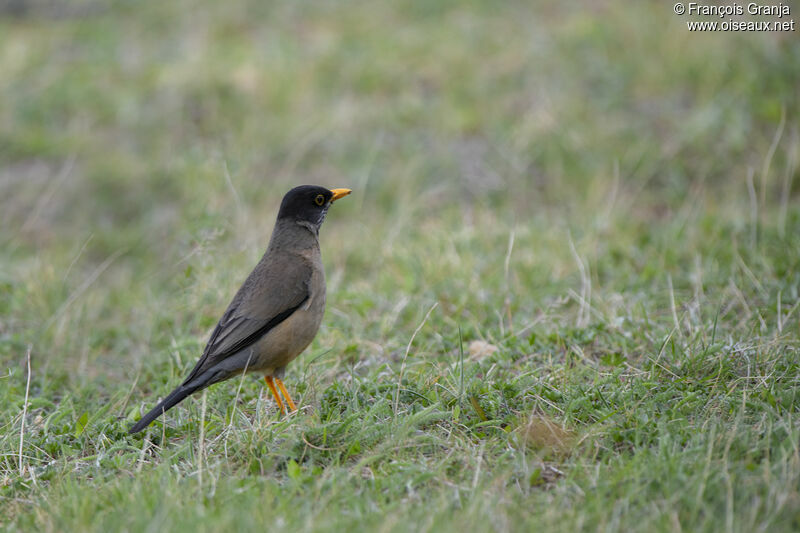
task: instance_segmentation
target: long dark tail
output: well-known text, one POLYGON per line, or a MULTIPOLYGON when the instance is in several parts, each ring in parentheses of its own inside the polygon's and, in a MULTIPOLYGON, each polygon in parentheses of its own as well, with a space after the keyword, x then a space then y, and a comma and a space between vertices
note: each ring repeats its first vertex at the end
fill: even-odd
POLYGON ((196 391, 201 390, 213 383, 209 376, 205 375, 185 385, 181 385, 174 390, 163 400, 155 407, 146 414, 135 424, 129 430, 129 434, 134 434, 144 429, 157 418, 196 391))

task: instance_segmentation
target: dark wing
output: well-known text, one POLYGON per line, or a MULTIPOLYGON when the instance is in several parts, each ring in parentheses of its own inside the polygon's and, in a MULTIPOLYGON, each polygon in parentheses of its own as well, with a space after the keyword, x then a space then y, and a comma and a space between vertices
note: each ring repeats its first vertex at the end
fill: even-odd
POLYGON ((190 374, 184 381, 184 385, 213 366, 253 344, 292 314, 305 303, 310 296, 310 284, 312 273, 311 265, 297 256, 264 257, 251 273, 230 304, 212 333, 202 356, 190 374))

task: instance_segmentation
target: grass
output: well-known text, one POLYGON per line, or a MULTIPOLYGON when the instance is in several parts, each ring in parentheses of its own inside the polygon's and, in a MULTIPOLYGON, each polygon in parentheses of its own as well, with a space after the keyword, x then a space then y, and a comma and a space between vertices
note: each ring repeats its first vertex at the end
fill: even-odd
POLYGON ((668 5, 611 1, 551 6, 527 2, 235 2, 223 5, 149 2, 14 3, 0 21, 0 447, 0 524, 11 531, 216 530, 547 531, 792 531, 800 528, 799 330, 800 322, 800 42, 793 33, 690 33, 668 5), (302 410, 282 419, 262 382, 250 377, 219 385, 182 403, 140 436, 127 436, 126 428, 188 373, 228 300, 263 252, 282 193, 300 182, 352 188, 355 193, 332 208, 321 235, 329 302, 322 329, 310 348, 289 367, 286 381, 302 410))

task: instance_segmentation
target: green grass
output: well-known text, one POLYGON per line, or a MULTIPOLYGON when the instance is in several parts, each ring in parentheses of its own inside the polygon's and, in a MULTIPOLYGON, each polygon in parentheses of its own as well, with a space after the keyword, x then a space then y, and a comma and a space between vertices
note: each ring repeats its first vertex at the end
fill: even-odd
POLYGON ((800 46, 796 34, 692 33, 664 2, 588 2, 551 5, 528 2, 232 2, 200 8, 191 2, 25 3, 28 9, 0 19, 0 497, 0 524, 13 531, 379 530, 384 531, 796 531, 800 526, 800 46), (302 411, 282 419, 262 382, 252 377, 227 382, 181 404, 139 436, 125 430, 189 371, 232 294, 264 251, 281 195, 299 182, 355 189, 331 210, 321 234, 329 302, 322 329, 310 348, 289 367, 286 381, 302 411))

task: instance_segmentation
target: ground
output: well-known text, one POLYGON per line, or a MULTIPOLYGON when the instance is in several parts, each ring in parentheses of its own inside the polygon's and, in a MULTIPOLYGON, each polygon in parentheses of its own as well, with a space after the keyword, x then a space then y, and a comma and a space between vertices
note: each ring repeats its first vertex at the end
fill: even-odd
POLYGON ((797 33, 691 32, 669 3, 659 2, 254 2, 56 2, 20 0, 4 4, 0 32, 0 524, 11 530, 44 531, 342 531, 796 531, 800 526, 800 175, 800 40, 797 33), (301 411, 282 418, 262 382, 252 376, 218 385, 180 404, 142 434, 129 436, 126 429, 191 370, 221 312, 265 248, 282 194, 300 182, 354 189, 331 209, 320 236, 328 282, 328 308, 318 337, 285 376, 301 411))

